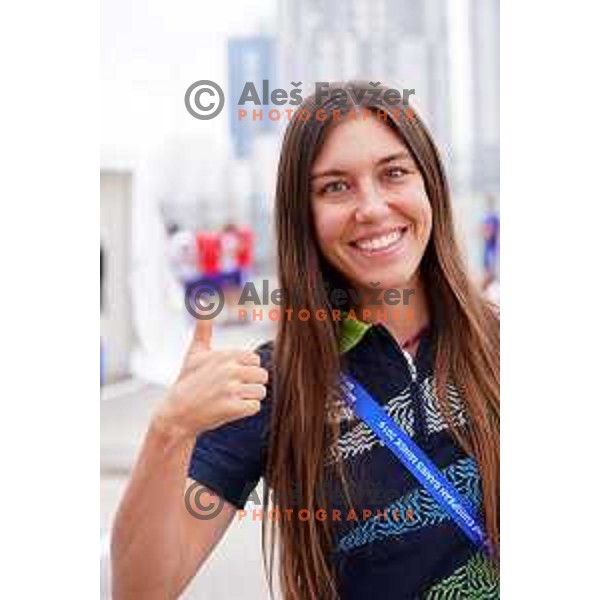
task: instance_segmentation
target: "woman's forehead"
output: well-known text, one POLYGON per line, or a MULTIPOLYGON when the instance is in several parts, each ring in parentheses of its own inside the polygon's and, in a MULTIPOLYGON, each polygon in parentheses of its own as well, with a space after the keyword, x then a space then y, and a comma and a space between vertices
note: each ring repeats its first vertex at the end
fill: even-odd
POLYGON ((359 119, 341 123, 330 130, 314 162, 312 170, 313 175, 325 170, 335 169, 342 170, 351 169, 361 165, 375 164, 383 159, 396 154, 404 154, 410 157, 407 147, 391 127, 373 117, 363 118, 359 115, 359 119))

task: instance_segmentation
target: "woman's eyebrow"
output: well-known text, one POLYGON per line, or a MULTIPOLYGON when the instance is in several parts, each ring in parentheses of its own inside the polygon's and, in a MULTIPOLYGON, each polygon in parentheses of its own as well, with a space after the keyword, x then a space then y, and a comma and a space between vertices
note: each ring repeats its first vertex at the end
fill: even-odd
POLYGON ((393 154, 378 160, 375 165, 379 165, 386 164, 395 160, 406 159, 411 159, 410 154, 405 149, 401 151, 393 154))
MULTIPOLYGON (((380 159, 375 162, 376 167, 377 166, 391 162, 395 160, 410 159, 411 157, 407 150, 403 150, 393 154, 380 159)), ((343 176, 347 174, 346 171, 339 169, 331 169, 319 173, 315 173, 310 176, 310 181, 313 181, 315 179, 328 176, 343 176)))
POLYGON ((320 173, 316 173, 311 175, 310 177, 310 181, 313 181, 315 179, 328 176, 341 176, 346 175, 346 172, 342 170, 338 169, 332 169, 330 170, 324 171, 320 173))

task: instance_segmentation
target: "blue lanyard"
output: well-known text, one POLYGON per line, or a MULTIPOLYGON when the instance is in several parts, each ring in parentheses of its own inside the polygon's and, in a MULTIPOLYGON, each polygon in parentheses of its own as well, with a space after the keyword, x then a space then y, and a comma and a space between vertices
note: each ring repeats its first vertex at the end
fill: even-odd
POLYGON ((356 414, 361 418, 401 461, 443 509, 457 524, 475 545, 487 548, 485 533, 471 505, 461 495, 412 439, 383 409, 372 397, 361 384, 348 374, 342 374, 342 386, 347 402, 356 414))

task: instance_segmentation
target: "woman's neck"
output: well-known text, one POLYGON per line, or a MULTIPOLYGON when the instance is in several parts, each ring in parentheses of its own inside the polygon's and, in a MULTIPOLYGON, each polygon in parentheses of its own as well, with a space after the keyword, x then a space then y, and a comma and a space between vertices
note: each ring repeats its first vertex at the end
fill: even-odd
MULTIPOLYGON (((366 313, 371 315, 369 321, 382 323, 393 335, 400 345, 420 332, 429 322, 430 317, 426 295, 420 278, 415 277, 414 281, 403 287, 396 288, 400 293, 392 295, 384 289, 378 296, 377 303, 363 303, 359 308, 359 316, 366 313), (399 303, 394 297, 402 299, 399 303), (385 302, 391 298, 392 302, 385 302)), ((370 298, 373 294, 366 294, 366 298, 370 298)))

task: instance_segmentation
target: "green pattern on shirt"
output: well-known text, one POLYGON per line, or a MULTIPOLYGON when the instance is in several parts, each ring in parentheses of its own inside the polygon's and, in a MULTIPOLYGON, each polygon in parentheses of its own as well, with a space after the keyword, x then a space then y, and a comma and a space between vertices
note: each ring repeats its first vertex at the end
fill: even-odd
POLYGON ((482 553, 478 553, 451 575, 430 588, 424 596, 422 600, 497 600, 499 596, 499 576, 497 570, 482 553))
POLYGON ((344 353, 348 351, 358 343, 371 326, 371 324, 357 319, 347 318, 347 313, 344 313, 341 328, 339 340, 339 348, 341 353, 344 353))

